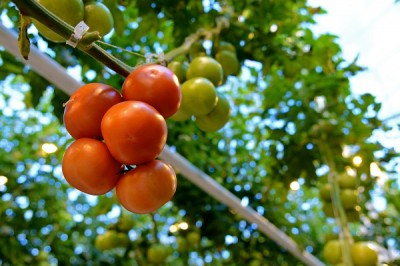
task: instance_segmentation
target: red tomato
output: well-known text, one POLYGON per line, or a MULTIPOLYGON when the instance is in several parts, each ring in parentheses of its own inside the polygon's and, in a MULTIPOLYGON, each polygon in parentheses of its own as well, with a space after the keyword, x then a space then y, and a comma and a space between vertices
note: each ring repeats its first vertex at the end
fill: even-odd
POLYGON ((116 194, 119 201, 124 208, 134 213, 143 214, 155 211, 169 201, 175 193, 177 184, 176 174, 170 165, 160 160, 154 160, 149 163, 137 166, 136 168, 124 174, 117 184, 116 189, 116 194))
POLYGON ((102 139, 101 130, 101 120, 106 111, 112 106, 122 101, 122 97, 120 93, 111 86, 99 83, 91 83, 84 85, 72 94, 68 102, 66 103, 64 113, 64 123, 67 130, 72 137, 76 139, 83 138, 91 138, 102 139))
POLYGON ((93 195, 102 195, 112 190, 116 185, 118 180, 121 176, 120 172, 123 168, 123 165, 114 159, 109 152, 106 145, 102 142, 98 140, 89 138, 82 138, 75 141, 66 149, 62 163, 62 168, 63 174, 68 183, 75 188, 85 193, 93 195))
POLYGON ((140 66, 130 73, 123 83, 122 90, 122 95, 125 100, 129 100, 142 101, 147 103, 154 107, 165 119, 176 113, 179 108, 181 100, 181 92, 179 82, 177 77, 169 68, 159 65, 154 64, 152 65, 146 65, 140 66))
POLYGON ((165 119, 153 107, 146 103, 138 101, 125 101, 111 107, 104 116, 101 125, 102 133, 106 144, 114 158, 123 164, 132 165, 142 164, 154 160, 160 154, 166 144, 167 134, 167 127, 165 119))

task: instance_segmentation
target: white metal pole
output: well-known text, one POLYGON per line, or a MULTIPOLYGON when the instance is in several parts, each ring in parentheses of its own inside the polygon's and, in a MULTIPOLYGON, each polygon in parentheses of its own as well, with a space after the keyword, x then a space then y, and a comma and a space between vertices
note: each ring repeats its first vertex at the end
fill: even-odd
MULTIPOLYGON (((226 205, 236 212, 243 216, 248 222, 256 224, 261 232, 262 232, 282 247, 286 249, 305 264, 311 266, 323 266, 324 264, 317 258, 307 251, 301 251, 296 243, 287 235, 250 207, 242 206, 240 199, 209 176, 196 167, 178 153, 172 151, 167 145, 160 156, 160 158, 168 162, 184 176, 207 193, 226 205)), ((51 58, 40 51, 35 47, 31 45, 31 52, 28 60, 23 59, 20 55, 17 43, 17 35, 16 33, 0 24, 0 45, 4 46, 7 50, 26 64, 30 65, 32 69, 70 95, 74 91, 82 84, 67 74, 64 68, 51 58)))

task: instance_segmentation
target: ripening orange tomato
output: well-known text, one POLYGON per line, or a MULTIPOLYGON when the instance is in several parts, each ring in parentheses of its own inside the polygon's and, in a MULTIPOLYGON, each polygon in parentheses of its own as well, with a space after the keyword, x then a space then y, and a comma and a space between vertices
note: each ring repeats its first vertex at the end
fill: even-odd
POLYGON ((75 188, 85 193, 93 195, 102 195, 112 190, 116 186, 117 182, 121 176, 123 165, 114 159, 109 152, 106 145, 101 141, 89 138, 80 138, 72 143, 66 150, 62 162, 62 171, 65 178, 68 183, 75 188))
POLYGON ((119 201, 124 208, 134 213, 143 214, 152 212, 160 208, 172 198, 175 193, 177 184, 176 175, 172 167, 166 162, 159 160, 154 160, 150 162, 139 166, 127 172, 126 172, 116 185, 116 194, 119 201))
POLYGON ((84 138, 91 138, 102 139, 101 128, 101 121, 103 116, 110 107, 118 103, 122 102, 122 96, 118 91, 109 85, 98 83, 90 83, 84 85, 81 87, 71 95, 69 100, 65 105, 64 115, 63 118, 65 126, 70 135, 75 139, 84 138))
POLYGON ((155 109, 147 103, 136 101, 125 101, 115 105, 108 110, 104 116, 101 123, 101 130, 106 144, 111 153, 116 160, 124 164, 131 165, 139 165, 154 160, 161 152, 166 144, 167 134, 167 127, 166 122, 162 115, 155 109))
POLYGON ((147 103, 154 107, 165 119, 176 113, 179 108, 181 100, 181 94, 180 85, 177 77, 172 70, 161 65, 153 64, 149 64, 147 65, 139 66, 126 77, 122 87, 122 95, 125 100, 129 100, 142 101, 147 103))

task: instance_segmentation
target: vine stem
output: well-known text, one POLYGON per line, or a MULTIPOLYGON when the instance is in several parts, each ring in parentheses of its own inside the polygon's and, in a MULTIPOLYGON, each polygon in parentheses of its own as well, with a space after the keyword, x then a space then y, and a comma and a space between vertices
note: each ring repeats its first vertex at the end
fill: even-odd
MULTIPOLYGON (((69 39, 74 32, 74 28, 46 9, 34 0, 11 0, 18 8, 22 16, 28 16, 40 22, 67 40, 69 39)), ((108 53, 102 48, 94 43, 102 38, 100 36, 97 32, 87 32, 80 41, 77 48, 88 54, 98 61, 122 76, 127 77, 134 69, 134 67, 130 66, 108 53)), ((182 45, 165 54, 163 61, 170 62, 176 57, 183 54, 187 54, 191 45, 202 37, 211 38, 212 36, 216 36, 225 28, 229 27, 229 21, 227 15, 217 19, 217 24, 215 28, 208 30, 201 29, 187 38, 182 45)))
MULTIPOLYGON (((69 39, 74 32, 74 28, 50 12, 34 0, 11 0, 18 8, 21 14, 22 15, 31 17, 45 25, 52 30, 67 40, 69 39)), ((116 72, 125 77, 133 70, 133 68, 108 53, 104 49, 93 43, 93 41, 101 39, 97 32, 87 32, 82 38, 80 44, 78 44, 77 48, 83 51, 116 72), (91 42, 89 45, 88 42, 91 42)))
POLYGON ((331 192, 332 204, 333 210, 337 225, 339 226, 340 230, 339 236, 342 253, 342 258, 345 265, 349 266, 353 266, 352 258, 351 253, 351 245, 353 244, 353 240, 352 236, 348 227, 348 223, 346 213, 343 207, 340 196, 340 189, 339 185, 337 181, 338 174, 331 150, 325 141, 327 135, 323 135, 323 138, 317 142, 319 148, 322 155, 323 159, 329 168, 328 181, 331 186, 331 192))

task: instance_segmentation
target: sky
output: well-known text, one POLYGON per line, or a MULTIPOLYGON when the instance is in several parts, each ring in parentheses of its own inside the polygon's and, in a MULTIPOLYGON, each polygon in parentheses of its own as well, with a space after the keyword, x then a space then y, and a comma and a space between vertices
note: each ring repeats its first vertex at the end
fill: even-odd
POLYGON ((351 61, 359 54, 359 64, 368 68, 368 70, 351 79, 351 85, 354 93, 361 93, 368 92, 376 96, 378 101, 382 102, 382 108, 380 118, 384 119, 396 114, 400 114, 400 105, 398 101, 400 97, 400 30, 400 3, 396 4, 394 0, 333 0, 329 1, 317 0, 309 0, 308 3, 312 6, 320 6, 327 10, 328 14, 317 16, 317 25, 313 27, 316 33, 331 33, 337 35, 343 51, 343 55, 347 60, 351 61))
MULTIPOLYGON (((400 1, 397 5, 394 0, 333 0, 329 1, 319 0, 308 0, 309 5, 323 7, 328 13, 316 17, 317 24, 312 28, 316 34, 329 33, 337 35, 339 44, 342 48, 343 57, 350 62, 359 54, 358 62, 361 66, 368 67, 366 71, 360 73, 350 79, 351 88, 354 94, 370 93, 376 97, 377 101, 383 104, 378 118, 385 120, 385 124, 392 127, 392 131, 386 132, 376 130, 372 139, 377 140, 386 147, 400 152, 400 53, 400 1)), ((397 172, 400 172, 400 158, 396 166, 397 172)))

